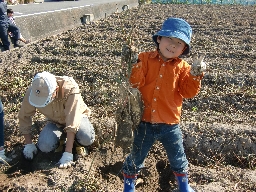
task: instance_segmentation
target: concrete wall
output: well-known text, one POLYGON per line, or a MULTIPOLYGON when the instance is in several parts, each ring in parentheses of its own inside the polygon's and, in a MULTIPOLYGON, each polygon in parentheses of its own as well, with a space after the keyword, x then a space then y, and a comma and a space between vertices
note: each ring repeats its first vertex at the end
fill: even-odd
MULTIPOLYGON (((129 8, 138 6, 138 0, 125 0, 121 1, 91 6, 87 6, 65 10, 58 11, 46 13, 30 16, 20 17, 15 19, 16 23, 20 29, 22 34, 26 39, 30 39, 31 41, 35 41, 43 38, 49 36, 63 32, 78 26, 82 25, 84 21, 83 16, 87 14, 93 14, 94 20, 100 19, 110 15, 117 11, 119 12, 123 11, 124 5, 130 5, 129 8)), ((125 6, 125 10, 128 8, 125 6)))

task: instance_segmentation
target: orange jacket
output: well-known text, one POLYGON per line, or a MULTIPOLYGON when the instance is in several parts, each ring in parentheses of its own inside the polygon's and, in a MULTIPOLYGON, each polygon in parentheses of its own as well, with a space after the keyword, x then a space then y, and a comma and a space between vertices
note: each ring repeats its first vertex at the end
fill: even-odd
POLYGON ((154 123, 179 124, 180 120, 182 103, 183 98, 192 98, 198 93, 200 89, 202 76, 192 76, 190 73, 190 65, 185 61, 179 58, 171 59, 164 62, 156 50, 151 52, 144 52, 139 54, 138 59, 138 63, 133 65, 131 74, 130 78, 130 82, 134 88, 138 88, 140 90, 144 104, 144 110, 142 120, 147 122, 154 123))

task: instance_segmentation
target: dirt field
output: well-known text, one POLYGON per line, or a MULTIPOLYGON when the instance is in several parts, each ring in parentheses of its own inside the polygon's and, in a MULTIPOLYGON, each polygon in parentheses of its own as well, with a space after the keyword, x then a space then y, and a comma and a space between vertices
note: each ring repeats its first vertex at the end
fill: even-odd
MULTIPOLYGON (((115 119, 118 103, 122 99, 118 93, 118 83, 127 66, 121 66, 121 48, 125 39, 131 35, 139 49, 143 51, 155 49, 151 36, 159 29, 164 19, 170 16, 183 18, 189 22, 193 28, 192 53, 184 58, 191 64, 193 54, 204 52, 209 69, 202 82, 202 88, 200 94, 194 98, 184 101, 181 126, 184 134, 184 144, 190 164, 189 179, 192 187, 197 191, 214 192, 227 191, 256 192, 256 88, 256 56, 255 52, 256 34, 256 6, 184 5, 144 5, 138 9, 131 9, 125 12, 113 15, 105 19, 88 24, 55 36, 48 37, 42 40, 29 44, 22 48, 0 53, 0 78, 1 96, 5 111, 5 133, 7 156, 13 159, 9 166, 0 165, 0 191, 107 191, 111 192, 122 191, 123 184, 121 172, 122 164, 127 154, 119 147, 115 147, 114 142, 115 129, 116 125, 115 119), (22 154, 24 138, 19 136, 17 116, 23 96, 35 73, 45 70, 49 71, 57 75, 66 75, 73 76, 80 86, 83 98, 93 112, 91 119, 97 132, 97 142, 89 148, 89 155, 83 159, 78 159, 73 167, 63 170, 58 169, 56 165, 62 154, 58 153, 39 153, 34 160, 30 162, 23 159, 22 154)), ((156 143, 150 152, 138 180, 137 191, 153 192, 157 191, 166 192, 176 190, 176 184, 167 159, 165 151, 160 143, 156 143)), ((33 139, 35 143, 45 119, 38 113, 34 119, 33 139)))

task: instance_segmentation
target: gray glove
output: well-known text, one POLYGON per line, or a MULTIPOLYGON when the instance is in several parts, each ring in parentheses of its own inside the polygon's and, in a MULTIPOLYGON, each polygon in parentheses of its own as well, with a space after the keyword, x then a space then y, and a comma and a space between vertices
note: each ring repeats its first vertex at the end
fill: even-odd
POLYGON ((203 62, 204 56, 200 56, 199 58, 194 58, 193 64, 192 64, 190 72, 193 76, 198 76, 202 75, 203 72, 205 72, 207 67, 205 62, 203 62))
POLYGON ((68 152, 64 152, 61 159, 59 161, 59 168, 63 169, 64 167, 64 169, 70 167, 74 164, 73 159, 73 154, 68 152))
POLYGON ((8 165, 8 162, 12 161, 11 160, 11 159, 6 157, 5 154, 5 149, 4 149, 0 151, 0 163, 2 163, 8 165))
POLYGON ((37 153, 38 152, 36 147, 34 143, 30 144, 26 144, 23 151, 24 157, 28 160, 32 160, 37 153))

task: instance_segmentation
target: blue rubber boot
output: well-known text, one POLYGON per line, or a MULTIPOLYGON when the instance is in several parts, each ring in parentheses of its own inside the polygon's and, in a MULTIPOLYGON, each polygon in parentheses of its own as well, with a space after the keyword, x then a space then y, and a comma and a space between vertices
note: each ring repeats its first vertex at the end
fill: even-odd
POLYGON ((135 192, 135 184, 137 177, 136 175, 129 175, 123 174, 124 178, 124 188, 123 192, 135 192))
POLYGON ((174 174, 176 178, 178 185, 179 191, 182 192, 194 192, 194 190, 190 187, 188 183, 188 179, 187 174, 183 174, 175 173, 174 171, 174 174))

